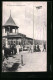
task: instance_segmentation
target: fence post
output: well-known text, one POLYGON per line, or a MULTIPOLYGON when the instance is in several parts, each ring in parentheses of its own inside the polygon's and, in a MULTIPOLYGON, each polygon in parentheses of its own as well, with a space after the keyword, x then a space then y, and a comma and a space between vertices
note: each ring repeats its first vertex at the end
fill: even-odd
POLYGON ((23 55, 21 55, 21 64, 23 67, 23 55))

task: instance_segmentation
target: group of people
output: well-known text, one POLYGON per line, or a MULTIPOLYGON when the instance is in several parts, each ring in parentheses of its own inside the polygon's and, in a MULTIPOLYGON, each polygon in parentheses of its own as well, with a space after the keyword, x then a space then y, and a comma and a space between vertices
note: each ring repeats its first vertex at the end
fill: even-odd
POLYGON ((34 46, 34 52, 37 51, 35 52, 40 52, 41 51, 39 45, 38 44, 34 46))
MULTIPOLYGON (((4 53, 4 55, 7 59, 8 56, 16 55, 14 54, 19 54, 19 45, 18 45, 12 44, 14 45, 10 45, 10 48, 6 48, 4 45, 3 48, 2 53, 4 53)), ((31 46, 28 48, 28 51, 32 53, 33 52, 40 52, 41 50, 39 44, 38 44, 34 46, 33 45, 29 45, 31 46)), ((46 45, 44 43, 43 48, 42 52, 43 51, 46 51, 46 45)))
POLYGON ((6 58, 9 56, 16 55, 14 54, 19 54, 19 45, 12 44, 14 45, 10 45, 10 47, 6 47, 5 44, 2 48, 2 52, 3 54, 6 58))
POLYGON ((42 52, 46 51, 46 47, 45 43, 42 47, 42 51, 38 43, 37 44, 37 45, 32 46, 34 45, 30 45, 29 50, 29 52, 32 52, 30 53, 35 52, 42 52))
POLYGON ((2 51, 3 55, 7 58, 10 56, 15 55, 17 52, 16 46, 14 45, 10 45, 10 48, 8 48, 4 46, 3 47, 2 51))

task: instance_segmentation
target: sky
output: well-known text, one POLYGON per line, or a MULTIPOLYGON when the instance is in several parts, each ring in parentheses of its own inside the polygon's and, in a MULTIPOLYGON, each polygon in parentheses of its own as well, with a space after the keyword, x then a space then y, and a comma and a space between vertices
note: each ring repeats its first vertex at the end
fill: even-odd
POLYGON ((40 40, 47 40, 47 2, 45 1, 46 2, 41 1, 43 2, 36 1, 38 2, 34 1, 31 2, 27 1, 29 2, 25 1, 26 2, 22 1, 23 2, 16 1, 18 2, 14 1, 14 2, 3 1, 2 4, 2 25, 4 25, 8 19, 10 15, 10 9, 11 11, 11 15, 17 26, 19 26, 19 32, 26 35, 28 37, 40 40), (36 7, 38 6, 42 6, 42 8, 38 9, 36 7))

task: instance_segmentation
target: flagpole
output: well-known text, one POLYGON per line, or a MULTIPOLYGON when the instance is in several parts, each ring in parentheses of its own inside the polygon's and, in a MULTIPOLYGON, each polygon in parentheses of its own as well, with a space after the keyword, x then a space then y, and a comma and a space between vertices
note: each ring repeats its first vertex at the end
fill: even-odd
POLYGON ((34 5, 33 7, 33 52, 34 50, 34 5))
MULTIPOLYGON (((33 52, 34 50, 34 4, 33 6, 33 52)), ((35 8, 38 10, 42 8, 42 7, 43 6, 39 6, 35 8)))

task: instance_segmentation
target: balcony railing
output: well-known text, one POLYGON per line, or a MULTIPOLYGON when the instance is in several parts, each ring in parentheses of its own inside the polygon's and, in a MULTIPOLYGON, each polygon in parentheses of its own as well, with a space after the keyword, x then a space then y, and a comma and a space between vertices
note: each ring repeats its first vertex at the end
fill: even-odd
POLYGON ((19 33, 7 33, 7 35, 17 35, 19 33))

